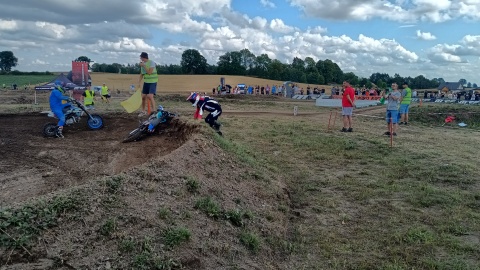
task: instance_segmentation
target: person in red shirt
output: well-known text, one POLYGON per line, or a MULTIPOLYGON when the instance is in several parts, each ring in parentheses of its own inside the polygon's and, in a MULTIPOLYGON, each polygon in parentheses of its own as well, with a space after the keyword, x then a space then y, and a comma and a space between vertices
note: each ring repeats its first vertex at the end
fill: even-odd
POLYGON ((355 93, 349 82, 345 81, 343 83, 344 90, 342 100, 342 105, 343 127, 341 131, 342 132, 351 132, 353 131, 352 124, 352 119, 353 109, 355 106, 355 93))

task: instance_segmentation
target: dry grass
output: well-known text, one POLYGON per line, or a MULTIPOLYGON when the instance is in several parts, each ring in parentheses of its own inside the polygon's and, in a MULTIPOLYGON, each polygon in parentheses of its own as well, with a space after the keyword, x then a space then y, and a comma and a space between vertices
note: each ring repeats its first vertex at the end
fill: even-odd
MULTIPOLYGON (((242 76, 214 75, 159 75, 159 82, 157 86, 158 93, 182 93, 196 91, 211 93, 212 88, 219 86, 220 78, 224 77, 227 84, 234 86, 240 83, 243 83, 247 85, 258 85, 262 86, 271 85, 281 85, 284 81, 276 81, 242 76)), ((91 73, 92 81, 92 85, 99 85, 106 83, 109 87, 111 89, 123 91, 128 91, 131 84, 138 84, 139 75, 103 73, 91 73)), ((324 88, 329 93, 331 86, 322 85, 319 89, 324 88)), ((306 90, 307 84, 298 84, 298 85, 306 90)), ((311 85, 312 89, 315 85, 311 85)))

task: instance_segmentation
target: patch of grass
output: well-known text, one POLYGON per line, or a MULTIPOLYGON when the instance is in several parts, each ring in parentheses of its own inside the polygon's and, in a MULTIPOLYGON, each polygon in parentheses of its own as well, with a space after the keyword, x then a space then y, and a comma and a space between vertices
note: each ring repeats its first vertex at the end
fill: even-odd
POLYGON ((199 191, 200 185, 200 183, 193 177, 189 176, 188 175, 186 184, 187 186, 187 190, 191 193, 197 193, 199 191))
POLYGON ((111 177, 107 179, 106 178, 105 185, 106 187, 108 192, 114 194, 118 192, 121 186, 123 181, 124 181, 125 177, 124 175, 119 175, 111 177))
POLYGON ((119 244, 119 250, 124 253, 129 253, 133 251, 134 251, 135 247, 135 242, 134 240, 130 238, 125 238, 127 239, 122 239, 120 243, 119 244))
POLYGON ((209 216, 215 218, 217 218, 221 215, 222 211, 220 205, 216 202, 210 197, 205 197, 207 198, 202 198, 197 201, 195 205, 195 208, 200 210, 205 213, 209 216))
POLYGON ((431 231, 429 229, 417 227, 412 227, 414 228, 411 228, 405 233, 403 237, 403 241, 408 244, 431 244, 435 239, 435 234, 431 231))
POLYGON ((165 219, 169 218, 169 217, 171 213, 169 209, 165 208, 164 209, 163 207, 158 210, 158 217, 161 219, 165 219))
POLYGON ((182 264, 176 260, 175 260, 171 258, 156 258, 154 261, 154 269, 161 270, 165 270, 182 269, 182 264))
POLYGON ((226 211, 224 215, 226 220, 228 220, 234 225, 238 227, 240 227, 244 226, 244 223, 242 219, 244 215, 243 215, 241 211, 237 209, 234 209, 226 211))
POLYGON ((133 265, 135 268, 136 269, 143 270, 152 269, 153 261, 152 255, 148 252, 145 252, 145 251, 135 256, 133 261, 133 265))
POLYGON ((73 192, 67 195, 54 197, 48 201, 39 201, 25 205, 19 208, 14 208, 0 209, 0 246, 20 248, 22 246, 29 246, 45 230, 53 227, 57 225, 60 217, 73 218, 79 214, 84 203, 84 196, 79 192, 73 192))
POLYGON ((118 229, 118 225, 116 219, 114 218, 109 218, 111 219, 107 219, 104 224, 100 227, 99 232, 102 235, 106 236, 110 236, 118 229))
POLYGON ((256 253, 259 251, 260 247, 260 241, 258 236, 250 232, 242 232, 240 236, 240 242, 245 246, 251 251, 255 253, 256 253))
POLYGON ((190 240, 191 234, 189 230, 185 228, 181 227, 177 228, 171 228, 167 230, 163 233, 164 241, 165 245, 171 248, 177 246, 186 241, 190 240))
POLYGON ((253 152, 243 145, 241 144, 236 143, 224 137, 220 136, 214 136, 214 139, 219 146, 224 150, 235 155, 237 157, 243 162, 244 162, 249 165, 254 167, 260 164, 261 161, 253 154, 253 152))

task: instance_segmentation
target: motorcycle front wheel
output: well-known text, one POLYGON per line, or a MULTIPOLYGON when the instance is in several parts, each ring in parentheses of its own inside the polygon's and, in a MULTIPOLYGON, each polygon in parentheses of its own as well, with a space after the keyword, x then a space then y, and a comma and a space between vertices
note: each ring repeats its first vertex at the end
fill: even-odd
POLYGON ((43 130, 43 135, 46 137, 55 137, 56 135, 57 128, 57 124, 55 123, 48 123, 44 125, 43 130))
POLYGON ((131 131, 127 137, 123 140, 124 143, 131 142, 139 140, 144 136, 146 135, 145 130, 146 129, 139 128, 134 129, 136 130, 131 131))
POLYGON ((91 115, 91 118, 88 118, 87 123, 88 127, 93 130, 97 130, 102 128, 104 124, 103 119, 100 115, 91 115))

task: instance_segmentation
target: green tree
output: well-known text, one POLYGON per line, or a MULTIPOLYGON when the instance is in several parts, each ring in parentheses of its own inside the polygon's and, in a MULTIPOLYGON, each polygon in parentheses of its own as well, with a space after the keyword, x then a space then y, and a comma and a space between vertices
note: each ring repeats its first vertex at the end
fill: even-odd
POLYGON ((359 79, 353 72, 349 72, 344 74, 344 80, 348 81, 352 86, 358 86, 359 82, 359 79))
POLYGON ((206 59, 197 50, 193 49, 187 49, 189 50, 185 50, 182 54, 181 62, 182 70, 184 74, 204 74, 206 73, 207 63, 206 59))
POLYGON ((217 69, 217 73, 223 75, 245 75, 246 70, 245 69, 242 65, 241 57, 241 53, 239 52, 228 52, 219 57, 218 65, 217 69))
POLYGON ((270 64, 268 68, 268 78, 274 80, 282 80, 282 73, 284 73, 285 67, 285 65, 278 60, 276 59, 274 59, 270 64))
POLYGON ((14 55, 12 51, 4 51, 0 52, 0 70, 6 72, 10 72, 12 67, 13 67, 17 66, 18 62, 18 60, 14 55))
POLYGON ((381 89, 385 89, 387 86, 387 82, 384 81, 380 79, 376 82, 376 86, 381 89))
POLYGON ((88 69, 90 69, 90 63, 92 62, 91 59, 85 56, 81 56, 76 59, 75 60, 75 61, 79 61, 88 62, 88 69))
POLYGON ((324 61, 323 62, 323 68, 322 73, 325 78, 326 83, 332 83, 336 81, 335 75, 336 71, 336 68, 334 64, 331 60, 327 59, 324 61))
POLYGON ((475 83, 473 83, 472 87, 475 88, 477 88, 479 86, 475 83))
POLYGON ((263 54, 261 55, 256 57, 255 62, 255 75, 263 78, 267 78, 268 73, 268 69, 272 61, 267 54, 263 54))
POLYGON ((305 61, 297 57, 296 56, 293 60, 291 65, 292 67, 293 68, 302 72, 306 71, 305 70, 305 61))
POLYGON ((310 57, 306 57, 304 61, 306 67, 305 71, 308 73, 318 73, 318 70, 316 66, 316 62, 310 57))
POLYGON ((468 88, 471 88, 472 86, 471 82, 468 82, 467 85, 468 88))
POLYGON ((241 57, 241 63, 247 72, 247 74, 251 74, 250 73, 254 67, 256 58, 256 56, 247 49, 245 48, 240 51, 241 57))
POLYGON ((466 79, 460 79, 458 82, 463 86, 467 83, 466 79))
POLYGON ((320 76, 322 76, 317 72, 319 71, 314 71, 316 72, 311 72, 306 75, 306 77, 307 83, 312 84, 321 84, 321 80, 320 76))

